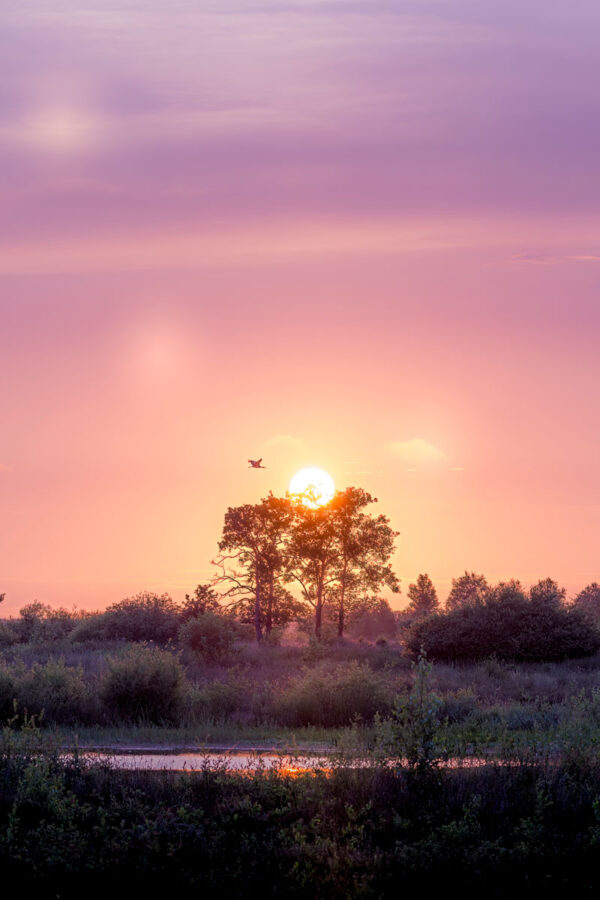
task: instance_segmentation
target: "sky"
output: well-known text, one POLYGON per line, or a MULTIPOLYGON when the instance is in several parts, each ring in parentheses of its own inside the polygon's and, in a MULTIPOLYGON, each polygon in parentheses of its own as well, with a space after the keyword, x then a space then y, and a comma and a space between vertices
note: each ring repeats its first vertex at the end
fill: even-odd
POLYGON ((56 606, 98 608, 147 588, 180 598, 209 576, 226 508, 284 492, 297 468, 316 465, 330 472, 338 488, 355 485, 370 491, 399 534, 394 564, 404 589, 394 606, 406 604, 406 589, 421 571, 430 574, 442 597, 465 568, 485 573, 490 580, 556 578, 572 594, 600 575, 600 418, 597 414, 600 245, 600 117, 598 108, 600 5, 593 0, 160 0, 3 0, 0 21, 0 463, 0 586, 9 615, 34 598, 56 606), (246 459, 261 456, 267 469, 249 470, 246 459))

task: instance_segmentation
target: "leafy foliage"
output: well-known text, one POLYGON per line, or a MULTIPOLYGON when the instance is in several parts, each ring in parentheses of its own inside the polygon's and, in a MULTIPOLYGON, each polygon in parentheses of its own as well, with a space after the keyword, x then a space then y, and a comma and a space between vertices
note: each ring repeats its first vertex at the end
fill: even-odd
POLYGON ((152 647, 136 645, 120 656, 108 659, 108 670, 100 686, 100 694, 109 714, 118 721, 134 722, 143 721, 159 723, 177 720, 183 696, 185 681, 183 670, 179 661, 172 653, 152 647))
POLYGON ((145 590, 132 597, 127 598, 108 607, 105 616, 106 637, 130 641, 152 641, 163 645, 176 637, 179 624, 179 610, 173 599, 166 593, 160 595, 145 590))
POLYGON ((575 609, 568 609, 535 594, 532 599, 527 597, 518 582, 513 581, 499 584, 489 592, 484 605, 459 608, 433 616, 415 625, 407 640, 407 646, 415 656, 424 648, 430 658, 440 660, 474 660, 494 655, 499 659, 522 661, 556 660, 588 655, 597 651, 600 646, 600 633, 575 609))
POLYGON ((183 648, 189 650, 198 659, 204 662, 212 662, 223 661, 231 654, 235 638, 234 624, 231 619, 220 615, 214 612, 206 612, 201 616, 187 620, 181 627, 179 631, 179 642, 183 648))
POLYGON ((445 747, 440 743, 438 716, 442 701, 431 689, 429 683, 432 666, 422 651, 417 663, 413 665, 414 682, 409 696, 399 696, 392 711, 391 748, 392 752, 407 762, 410 767, 422 772, 435 768, 445 757, 445 747))
POLYGON ((278 721, 291 726, 305 726, 312 725, 333 727, 349 725, 356 719, 366 722, 371 722, 376 713, 387 714, 391 708, 391 694, 384 680, 373 672, 369 667, 353 663, 332 670, 318 669, 306 672, 290 684, 275 700, 274 715, 278 721))
POLYGON ((452 610, 461 607, 481 606, 485 601, 489 586, 484 575, 466 571, 463 575, 452 580, 452 587, 450 592, 446 601, 446 610, 452 610))
POLYGON ((600 627, 600 585, 596 582, 592 582, 583 589, 574 599, 573 606, 584 614, 596 625, 600 627))
POLYGON ((439 607, 439 601, 436 590, 430 577, 426 574, 420 574, 417 579, 416 583, 410 584, 407 592, 410 602, 407 608, 408 613, 418 616, 425 616, 434 612, 439 607))
POLYGON ((203 615, 207 612, 217 612, 220 607, 220 602, 219 595, 210 586, 199 584, 195 589, 193 595, 186 594, 179 615, 183 621, 203 615))

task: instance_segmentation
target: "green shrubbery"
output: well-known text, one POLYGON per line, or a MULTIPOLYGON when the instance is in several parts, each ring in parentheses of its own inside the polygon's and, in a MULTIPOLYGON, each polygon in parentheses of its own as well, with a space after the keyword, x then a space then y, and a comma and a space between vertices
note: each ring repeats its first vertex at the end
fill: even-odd
POLYGON ((100 685, 100 695, 109 716, 115 721, 136 722, 145 721, 154 723, 177 722, 182 704, 185 685, 184 672, 178 659, 171 652, 139 645, 130 648, 122 655, 108 660, 108 669, 100 685))
POLYGON ((600 885, 598 854, 600 846, 600 770, 596 760, 554 760, 551 765, 535 764, 442 770, 431 774, 373 765, 354 769, 332 767, 331 772, 297 776, 268 773, 241 776, 206 770, 199 777, 161 778, 154 773, 130 772, 86 764, 77 754, 65 758, 32 738, 21 745, 5 732, 0 738, 0 864, 5 880, 23 889, 68 899, 88 895, 139 893, 152 897, 184 890, 205 897, 273 897, 360 900, 444 891, 449 896, 492 898, 546 896, 568 890, 575 896, 596 896, 600 885))
POLYGON ((347 726, 357 719, 367 723, 371 722, 377 713, 384 715, 390 712, 392 705, 391 693, 384 680, 367 666, 351 663, 328 672, 321 668, 306 672, 278 694, 274 700, 273 715, 277 721, 293 727, 314 725, 328 727, 347 726))
POLYGON ((180 627, 178 635, 180 645, 186 650, 191 651, 195 658, 203 662, 214 662, 221 661, 229 656, 233 648, 235 634, 232 621, 214 612, 206 612, 196 618, 190 618, 180 627))
POLYGON ((475 660, 494 655, 498 659, 526 662, 550 661, 590 655, 600 649, 600 633, 578 610, 566 607, 557 602, 547 602, 543 599, 528 599, 516 582, 499 586, 487 596, 485 602, 477 606, 457 608, 445 613, 440 613, 415 624, 407 640, 408 649, 416 656, 423 646, 429 658, 440 660, 475 660))
POLYGON ((18 695, 19 705, 38 718, 42 717, 56 724, 79 724, 93 722, 98 716, 92 699, 90 690, 84 679, 82 667, 66 666, 63 659, 51 659, 43 665, 37 664, 23 674, 18 683, 18 695))

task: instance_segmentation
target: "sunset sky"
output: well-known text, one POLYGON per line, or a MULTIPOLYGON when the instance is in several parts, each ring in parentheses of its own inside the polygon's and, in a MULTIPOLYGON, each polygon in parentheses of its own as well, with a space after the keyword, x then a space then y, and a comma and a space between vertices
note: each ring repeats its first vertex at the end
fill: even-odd
POLYGON ((598 414, 600 295, 600 117, 598 108, 600 3, 593 0, 147 0, 3 0, 0 16, 0 380, 0 587, 8 614, 35 598, 54 605, 100 607, 142 589, 168 591, 178 599, 209 575, 226 507, 285 492, 292 474, 305 465, 329 471, 339 488, 355 484, 372 492, 400 535, 395 563, 404 593, 393 604, 404 605, 408 583, 427 571, 444 597, 452 578, 467 569, 530 583, 549 574, 573 592, 600 576, 600 418, 598 414), (251 470, 246 460, 262 456, 267 470, 251 470))

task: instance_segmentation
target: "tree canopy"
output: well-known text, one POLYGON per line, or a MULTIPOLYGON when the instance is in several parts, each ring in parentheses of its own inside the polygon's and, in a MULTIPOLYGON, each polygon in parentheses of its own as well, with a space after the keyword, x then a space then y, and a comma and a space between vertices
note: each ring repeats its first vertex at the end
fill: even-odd
POLYGON ((314 610, 314 633, 321 637, 325 607, 335 610, 338 634, 344 635, 347 606, 367 592, 375 592, 386 586, 395 593, 400 588, 390 563, 397 533, 393 531, 386 515, 372 516, 363 510, 376 499, 361 489, 352 487, 337 493, 329 503, 315 507, 295 497, 278 498, 270 494, 259 503, 230 508, 226 512, 216 565, 219 570, 214 582, 225 589, 224 593, 244 616, 252 619, 258 641, 262 640, 264 630, 268 635, 273 624, 284 623, 299 612, 298 602, 314 610), (299 591, 299 601, 292 593, 294 586, 299 591))

